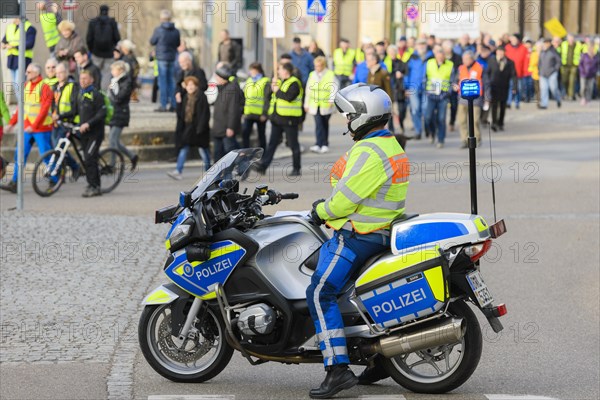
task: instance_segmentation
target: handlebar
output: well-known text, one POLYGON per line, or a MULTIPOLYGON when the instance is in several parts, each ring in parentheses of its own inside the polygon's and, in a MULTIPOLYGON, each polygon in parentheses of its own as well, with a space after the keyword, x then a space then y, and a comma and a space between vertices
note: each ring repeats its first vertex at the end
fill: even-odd
POLYGON ((300 196, 299 195, 298 193, 285 193, 281 194, 281 200, 288 199, 296 199, 300 196))
POLYGON ((79 126, 72 123, 66 122, 59 120, 57 120, 56 123, 58 125, 71 130, 74 133, 76 133, 80 131, 80 127, 79 126))

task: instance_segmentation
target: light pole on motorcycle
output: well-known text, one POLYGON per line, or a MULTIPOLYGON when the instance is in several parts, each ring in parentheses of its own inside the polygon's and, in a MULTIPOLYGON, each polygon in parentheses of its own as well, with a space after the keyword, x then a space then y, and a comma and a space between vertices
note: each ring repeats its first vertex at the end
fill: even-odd
POLYGON ((462 98, 468 100, 468 110, 469 132, 468 141, 469 157, 470 179, 471 205, 471 214, 476 215, 477 213, 477 194, 476 171, 476 152, 477 142, 474 133, 474 100, 481 96, 481 86, 479 81, 475 79, 467 79, 460 82, 460 93, 462 98))

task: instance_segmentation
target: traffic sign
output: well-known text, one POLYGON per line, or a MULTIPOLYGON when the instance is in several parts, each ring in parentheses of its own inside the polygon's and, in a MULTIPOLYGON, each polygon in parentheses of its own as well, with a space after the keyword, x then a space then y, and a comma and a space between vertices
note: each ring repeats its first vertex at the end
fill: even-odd
POLYGON ((64 0, 63 3, 63 10, 74 10, 78 8, 79 7, 79 3, 77 1, 73 0, 64 0))
POLYGON ((307 3, 307 15, 310 15, 320 17, 324 17, 326 14, 326 0, 308 0, 307 3))

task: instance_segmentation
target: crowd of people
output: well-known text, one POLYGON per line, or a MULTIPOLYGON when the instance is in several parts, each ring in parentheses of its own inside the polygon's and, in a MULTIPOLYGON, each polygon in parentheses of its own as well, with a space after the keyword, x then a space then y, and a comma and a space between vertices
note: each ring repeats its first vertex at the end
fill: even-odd
MULTIPOLYGON (((241 45, 225 30, 221 31, 217 65, 213 77, 217 94, 212 111, 206 93, 209 86, 206 74, 187 47, 168 10, 161 10, 159 23, 150 39, 155 79, 153 99, 159 98, 158 112, 176 112, 175 151, 176 169, 168 174, 172 179, 182 179, 183 168, 191 148, 197 147, 205 168, 232 149, 253 144, 252 133, 255 126, 258 136, 256 144, 266 149, 257 171, 262 172, 270 165, 278 145, 284 141, 292 151, 293 163, 292 176, 301 174, 301 147, 297 137, 308 114, 315 122, 315 141, 309 151, 320 154, 329 153, 329 121, 334 112, 333 99, 337 91, 355 83, 380 86, 394 102, 394 116, 389 120, 388 130, 419 140, 425 138, 443 149, 447 131, 459 130, 463 148, 467 146, 468 124, 467 102, 460 96, 460 82, 465 79, 478 79, 483 95, 475 101, 475 136, 480 143, 482 124, 489 124, 493 131, 505 130, 506 109, 519 109, 521 102, 535 101, 540 109, 547 109, 552 97, 560 108, 562 101, 580 99, 583 106, 598 96, 600 38, 566 36, 565 40, 542 38, 535 42, 518 34, 504 35, 496 40, 486 33, 474 39, 465 34, 455 42, 424 34, 418 37, 399 37, 395 44, 386 39, 375 43, 366 36, 358 48, 343 37, 329 59, 314 39, 305 49, 300 38, 294 37, 289 52, 282 54, 273 77, 267 77, 260 62, 250 62, 245 82, 239 84, 237 76, 245 74, 241 45), (409 112, 414 133, 405 133, 405 120, 409 112), (269 142, 266 133, 268 121, 272 127, 269 142)), ((109 6, 101 5, 99 15, 90 21, 85 40, 78 34, 74 22, 63 20, 54 3, 39 2, 45 44, 52 55, 43 69, 32 62, 37 30, 26 19, 26 69, 33 65, 31 75, 41 78, 39 83, 28 76, 25 101, 28 144, 36 142, 41 150, 51 148, 64 134, 64 129, 50 120, 84 123, 76 111, 87 91, 81 81, 88 81, 112 112, 110 120, 101 122, 109 126, 109 144, 129 158, 133 169, 139 158, 120 142, 121 134, 130 121, 129 103, 138 101, 140 67, 135 52, 136 45, 127 39, 122 40, 115 20, 109 16, 109 6), (39 98, 35 105, 27 90, 52 93, 47 108, 39 98)), ((12 79, 16 82, 18 66, 19 18, 8 25, 2 41, 12 79)), ((87 194, 100 194, 97 180, 89 176, 87 194)), ((15 116, 7 123, 7 111, 2 111, 2 118, 10 129, 16 120, 15 116)), ((15 192, 16 173, 14 179, 2 188, 15 192)), ((77 164, 67 159, 76 176, 77 164)), ((89 151, 92 162, 98 151, 89 151)))

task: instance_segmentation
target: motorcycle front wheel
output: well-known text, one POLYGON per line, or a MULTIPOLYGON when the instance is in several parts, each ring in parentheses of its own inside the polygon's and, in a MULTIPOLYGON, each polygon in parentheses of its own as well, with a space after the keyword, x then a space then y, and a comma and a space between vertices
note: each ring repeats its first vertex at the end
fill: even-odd
POLYGON ((171 335, 171 304, 166 305, 146 306, 143 311, 139 321, 138 336, 141 349, 144 356, 153 369, 165 378, 175 382, 200 383, 211 379, 219 374, 227 366, 232 356, 233 350, 226 341, 226 329, 220 314, 208 308, 200 312, 193 326, 196 332, 193 338, 180 341, 178 337, 171 335))
POLYGON ((397 356, 392 358, 379 357, 380 364, 396 382, 407 389, 417 393, 440 394, 454 390, 468 380, 478 365, 482 351, 482 336, 480 326, 475 315, 469 306, 463 300, 458 300, 450 304, 447 315, 465 319, 467 327, 466 332, 461 341, 455 343, 397 356))

